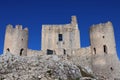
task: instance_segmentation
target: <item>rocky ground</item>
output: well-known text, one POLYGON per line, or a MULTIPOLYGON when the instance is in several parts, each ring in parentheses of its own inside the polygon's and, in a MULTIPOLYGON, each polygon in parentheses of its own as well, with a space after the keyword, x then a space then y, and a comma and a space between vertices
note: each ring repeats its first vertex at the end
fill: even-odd
POLYGON ((89 68, 85 68, 79 65, 77 65, 73 64, 73 62, 66 60, 66 57, 54 55, 50 55, 38 56, 39 55, 28 57, 22 57, 13 55, 9 53, 7 53, 5 54, 0 56, 0 80, 98 80, 94 75, 91 69, 89 68))

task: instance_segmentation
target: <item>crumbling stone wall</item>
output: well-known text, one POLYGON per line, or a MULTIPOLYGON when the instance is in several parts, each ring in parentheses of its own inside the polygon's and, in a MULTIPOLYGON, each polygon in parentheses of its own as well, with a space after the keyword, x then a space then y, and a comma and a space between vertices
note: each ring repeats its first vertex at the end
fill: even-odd
POLYGON ((72 20, 70 24, 58 25, 42 25, 42 50, 44 50, 51 49, 51 50, 63 48, 64 49, 75 49, 80 48, 80 40, 78 26, 76 21, 77 21, 75 16, 72 16, 72 20))
POLYGON ((27 50, 27 56, 35 56, 40 55, 38 56, 42 55, 45 55, 45 52, 36 50, 28 49, 27 50))
POLYGON ((89 47, 81 48, 80 43, 80 35, 77 21, 76 16, 72 16, 71 21, 72 22, 68 24, 56 25, 42 25, 42 50, 40 51, 28 49, 28 30, 29 29, 25 28, 23 30, 21 25, 16 25, 16 29, 15 27, 14 29, 12 25, 8 25, 6 30, 4 46, 4 53, 9 52, 16 55, 23 56, 31 56, 44 55, 48 55, 48 53, 55 55, 61 55, 66 58, 65 59, 70 61, 77 65, 80 65, 87 68, 87 67, 92 68, 94 73, 98 76, 102 76, 100 77, 105 79, 112 80, 116 80, 120 79, 120 72, 119 67, 120 69, 120 64, 119 60, 117 56, 116 47, 115 41, 114 32, 113 26, 111 22, 103 23, 95 25, 93 25, 90 29, 90 43, 91 43, 89 47))
POLYGON ((91 47, 87 47, 85 48, 81 48, 74 50, 70 50, 72 51, 68 50, 65 52, 67 52, 67 56, 68 60, 72 61, 73 62, 75 63, 73 64, 80 65, 83 67, 84 67, 88 68, 86 67, 92 68, 91 63, 92 65, 91 58, 92 56, 91 51, 91 47))

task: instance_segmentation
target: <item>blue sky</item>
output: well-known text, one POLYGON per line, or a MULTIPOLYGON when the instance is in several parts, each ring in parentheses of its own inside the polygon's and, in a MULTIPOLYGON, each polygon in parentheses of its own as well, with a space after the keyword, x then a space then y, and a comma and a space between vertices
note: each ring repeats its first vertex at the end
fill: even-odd
POLYGON ((79 27, 81 34, 81 46, 84 47, 88 46, 90 45, 89 40, 89 29, 92 24, 105 23, 103 22, 111 21, 113 24, 115 32, 116 45, 118 54, 120 58, 120 0, 0 0, 0 53, 2 53, 3 49, 4 41, 4 37, 6 25, 10 24, 14 25, 18 24, 22 24, 24 28, 25 27, 28 27, 29 29, 29 43, 28 48, 34 49, 37 50, 41 49, 41 25, 44 24, 65 24, 70 22, 70 19, 72 15, 76 15, 78 19, 79 27))

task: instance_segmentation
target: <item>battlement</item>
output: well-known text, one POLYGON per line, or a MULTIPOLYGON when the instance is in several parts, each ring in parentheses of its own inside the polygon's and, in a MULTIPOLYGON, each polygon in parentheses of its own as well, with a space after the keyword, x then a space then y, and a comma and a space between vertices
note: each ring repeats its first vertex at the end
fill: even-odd
POLYGON ((13 25, 9 24, 8 26, 7 24, 6 32, 10 33, 14 31, 12 31, 13 29, 13 25))
POLYGON ((27 27, 23 29, 23 26, 21 25, 16 25, 14 29, 13 25, 9 24, 8 26, 7 24, 7 29, 6 30, 10 32, 10 31, 14 30, 27 31, 28 31, 28 28, 27 27))
POLYGON ((13 25, 9 24, 7 26, 8 29, 13 29, 13 25))
POLYGON ((27 26, 26 28, 24 28, 25 31, 29 31, 28 30, 27 26))
POLYGON ((16 25, 15 28, 21 30, 22 30, 22 25, 16 25))

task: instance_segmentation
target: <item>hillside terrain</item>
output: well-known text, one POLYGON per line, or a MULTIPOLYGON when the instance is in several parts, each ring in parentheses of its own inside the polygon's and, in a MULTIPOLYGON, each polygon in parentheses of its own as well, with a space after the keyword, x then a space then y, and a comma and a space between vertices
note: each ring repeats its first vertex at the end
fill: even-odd
MULTIPOLYGON (((41 55, 43 56, 38 55, 30 56, 31 57, 25 56, 20 56, 12 55, 11 53, 7 53, 0 56, 0 80, 99 80, 99 77, 96 77, 93 73, 90 67, 84 67, 81 65, 79 65, 79 62, 77 58, 76 58, 75 57, 73 61, 72 59, 74 57, 67 56, 51 55, 41 55), (76 60, 75 62, 75 58, 76 60)), ((100 77, 103 79, 104 79, 104 77, 100 77)))

